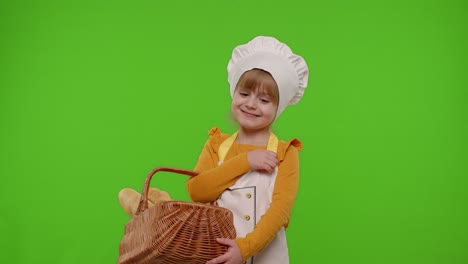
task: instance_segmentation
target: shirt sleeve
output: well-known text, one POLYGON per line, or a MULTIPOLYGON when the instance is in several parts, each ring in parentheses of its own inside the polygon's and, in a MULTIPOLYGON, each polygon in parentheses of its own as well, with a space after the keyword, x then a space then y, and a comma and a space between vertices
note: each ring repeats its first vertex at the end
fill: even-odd
POLYGON ((247 153, 240 154, 224 162, 219 166, 217 165, 218 161, 218 155, 214 150, 211 142, 212 138, 210 138, 206 143, 200 155, 194 170, 199 175, 189 178, 186 185, 187 190, 192 201, 206 203, 216 200, 228 187, 233 185, 239 177, 248 172, 250 168, 247 157, 247 153))
POLYGON ((240 249, 244 261, 253 256, 262 250, 274 239, 281 228, 288 225, 294 202, 297 194, 299 183, 299 159, 298 150, 295 146, 291 145, 287 148, 283 161, 279 163, 278 174, 275 183, 272 201, 268 210, 261 218, 255 227, 253 231, 248 234, 243 238, 237 238, 236 242, 240 249))

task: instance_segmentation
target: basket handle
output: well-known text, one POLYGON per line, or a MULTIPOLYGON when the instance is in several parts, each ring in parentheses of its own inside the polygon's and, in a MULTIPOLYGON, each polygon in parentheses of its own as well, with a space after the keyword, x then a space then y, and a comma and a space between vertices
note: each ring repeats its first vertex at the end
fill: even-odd
POLYGON ((158 167, 154 169, 147 175, 144 185, 144 187, 140 200, 139 205, 136 211, 135 215, 137 215, 148 209, 148 195, 150 182, 154 174, 159 171, 163 171, 176 173, 183 174, 190 176, 195 176, 199 174, 195 172, 188 170, 175 168, 167 167, 158 167))

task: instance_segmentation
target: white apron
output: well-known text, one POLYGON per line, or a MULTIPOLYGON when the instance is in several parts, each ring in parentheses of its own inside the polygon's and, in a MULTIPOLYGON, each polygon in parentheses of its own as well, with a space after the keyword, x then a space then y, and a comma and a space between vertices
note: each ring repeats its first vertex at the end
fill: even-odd
MULTIPOLYGON (((234 220, 234 224, 237 233, 237 237, 244 237, 253 230, 255 226, 268 209, 271 203, 278 167, 276 167, 273 173, 270 175, 256 171, 250 171, 239 178, 234 185, 231 186, 223 192, 217 202, 219 206, 229 209, 233 212, 234 220)), ((247 260, 246 264, 288 264, 289 260, 285 229, 282 227, 272 242, 262 251, 247 260)), ((218 152, 219 158, 219 166, 222 162, 237 136, 238 131, 222 143, 218 152)), ((274 134, 270 134, 267 150, 277 153, 278 139, 274 134)))

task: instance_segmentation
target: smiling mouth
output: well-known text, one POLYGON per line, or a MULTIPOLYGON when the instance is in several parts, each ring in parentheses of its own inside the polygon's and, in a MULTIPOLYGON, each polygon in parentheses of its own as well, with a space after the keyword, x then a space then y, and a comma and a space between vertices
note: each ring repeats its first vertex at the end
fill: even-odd
POLYGON ((246 116, 251 117, 258 117, 261 115, 256 115, 245 111, 241 109, 241 112, 245 114, 246 116))

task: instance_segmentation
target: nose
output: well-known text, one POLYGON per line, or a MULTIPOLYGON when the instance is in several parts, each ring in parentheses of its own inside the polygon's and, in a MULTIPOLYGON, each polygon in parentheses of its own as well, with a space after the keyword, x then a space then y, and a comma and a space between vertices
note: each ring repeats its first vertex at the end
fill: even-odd
POLYGON ((257 101, 255 97, 256 96, 250 96, 246 102, 246 107, 247 107, 251 109, 255 109, 257 105, 257 101))

